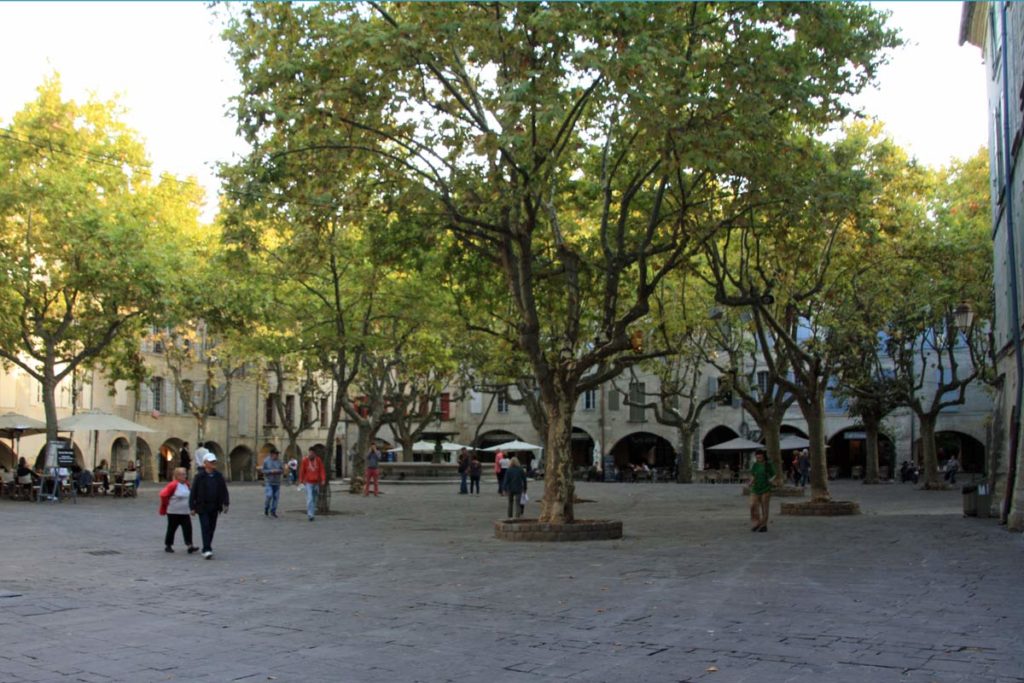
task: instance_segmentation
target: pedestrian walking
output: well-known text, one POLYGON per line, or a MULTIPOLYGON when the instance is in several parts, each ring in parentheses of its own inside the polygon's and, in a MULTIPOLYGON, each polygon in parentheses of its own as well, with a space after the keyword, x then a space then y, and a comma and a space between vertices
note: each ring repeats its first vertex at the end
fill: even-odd
POLYGON ((372 482, 374 490, 373 494, 375 497, 379 495, 379 478, 380 470, 379 468, 380 454, 377 444, 372 443, 369 451, 366 456, 365 468, 364 497, 369 495, 369 490, 372 482))
POLYGON ((219 513, 227 514, 229 503, 229 495, 227 486, 223 476, 217 469, 217 459, 215 454, 207 451, 203 457, 203 470, 198 472, 193 481, 189 502, 190 513, 198 516, 201 528, 202 544, 202 554, 205 559, 212 559, 213 554, 212 543, 217 524, 219 513))
POLYGON ((808 449, 803 449, 800 454, 798 462, 800 477, 799 486, 806 486, 809 482, 810 461, 808 449))
POLYGON ((511 462, 510 458, 503 452, 499 452, 498 455, 499 479, 499 493, 503 493, 507 491, 507 488, 504 484, 504 480, 511 462))
POLYGON ((263 462, 261 468, 263 475, 265 487, 265 496, 264 515, 277 518, 276 512, 279 500, 281 480, 283 472, 283 465, 279 457, 279 452, 275 447, 271 446, 267 456, 263 462))
POLYGON ((288 468, 291 484, 296 484, 298 477, 298 462, 293 456, 288 462, 288 468))
POLYGON ((953 455, 946 461, 945 468, 945 480, 950 483, 956 485, 956 475, 960 469, 958 457, 953 455))
POLYGON ((470 485, 469 492, 478 495, 480 494, 480 482, 482 467, 475 453, 470 459, 469 468, 469 473, 470 485))
POLYGON ((527 493, 527 480, 526 473, 520 465, 518 458, 512 457, 509 466, 505 471, 504 480, 504 487, 508 500, 508 518, 518 518, 522 516, 524 505, 523 495, 527 493))
POLYGON ((468 487, 467 483, 469 466, 469 460, 468 453, 464 447, 460 452, 457 460, 458 468, 458 472, 460 476, 460 485, 459 494, 462 495, 468 494, 468 487))
POLYGON ((750 531, 759 532, 766 532, 769 519, 770 500, 772 488, 772 480, 775 476, 774 466, 766 461, 764 451, 758 451, 755 455, 756 460, 751 469, 752 480, 750 487, 750 511, 752 526, 750 531))
POLYGON ((324 464, 316 451, 311 447, 299 467, 299 483, 305 487, 307 510, 307 517, 310 522, 314 521, 317 499, 322 485, 326 484, 326 472, 324 464))
POLYGON ((173 473, 174 479, 165 486, 159 494, 160 503, 159 508, 159 514, 167 517, 167 526, 165 534, 165 552, 173 553, 174 538, 179 527, 182 531, 182 536, 190 555, 199 549, 193 545, 193 531, 190 516, 190 500, 191 488, 188 482, 188 470, 184 467, 176 467, 173 473))
POLYGON ((498 494, 501 495, 504 493, 502 485, 502 481, 503 471, 500 465, 500 463, 504 455, 500 450, 495 454, 494 465, 493 463, 495 476, 498 484, 498 494))

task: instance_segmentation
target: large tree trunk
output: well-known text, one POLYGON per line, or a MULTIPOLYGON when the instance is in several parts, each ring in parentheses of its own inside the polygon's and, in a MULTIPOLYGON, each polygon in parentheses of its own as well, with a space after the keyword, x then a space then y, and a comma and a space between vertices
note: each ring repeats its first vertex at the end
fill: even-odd
POLYGON ((358 494, 362 492, 363 486, 365 479, 365 455, 368 451, 371 438, 370 427, 361 422, 358 425, 358 435, 356 449, 352 455, 350 477, 350 493, 358 494))
POLYGON ((695 433, 693 426, 679 427, 679 452, 677 455, 677 464, 676 479, 677 483, 692 483, 693 479, 693 464, 692 460, 693 444, 695 433))
POLYGON ((869 418, 864 420, 865 430, 866 434, 865 472, 863 484, 875 484, 879 483, 879 451, 878 447, 880 426, 877 420, 869 418))
MULTIPOLYGON (((44 454, 46 453, 50 442, 57 440, 58 427, 55 396, 57 383, 54 373, 53 365, 48 363, 43 370, 42 395, 47 428, 47 443, 44 447, 44 454)), ((26 458, 29 467, 33 467, 34 459, 26 458)), ((45 457, 42 462, 45 466, 45 457)), ((57 462, 53 462, 54 467, 57 462)))
POLYGON ((937 460, 935 436, 936 426, 936 416, 926 413, 918 413, 919 422, 923 472, 923 484, 925 489, 938 489, 943 487, 940 479, 937 460))
POLYGON ((817 392, 810 400, 800 401, 800 406, 808 427, 811 468, 810 477, 812 502, 821 502, 830 501, 831 497, 828 487, 828 475, 824 420, 824 400, 822 392, 817 392))
POLYGON ((575 399, 567 397, 566 392, 559 392, 554 405, 545 405, 548 417, 545 460, 544 493, 539 521, 546 523, 570 523, 574 521, 574 483, 572 473, 571 445, 572 423, 575 399))

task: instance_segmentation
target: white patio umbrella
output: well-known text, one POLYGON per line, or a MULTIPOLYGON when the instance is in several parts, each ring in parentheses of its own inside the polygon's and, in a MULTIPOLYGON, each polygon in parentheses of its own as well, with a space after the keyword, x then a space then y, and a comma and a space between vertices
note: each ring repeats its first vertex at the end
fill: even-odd
POLYGON ((729 451, 740 452, 762 450, 765 448, 763 444, 746 439, 738 437, 726 442, 705 448, 705 450, 712 451, 729 451))
POLYGON ((506 442, 487 448, 481 450, 489 452, 504 451, 510 452, 523 451, 542 451, 544 447, 517 440, 506 442))
POLYGON ((94 448, 93 469, 96 464, 98 445, 98 431, 146 432, 155 432, 153 429, 118 416, 100 411, 86 411, 68 417, 58 421, 58 430, 72 432, 79 431, 94 431, 94 448))
POLYGON ((42 421, 13 412, 8 412, 0 416, 0 436, 11 439, 15 458, 19 456, 20 438, 24 435, 32 435, 46 432, 46 424, 42 421))
POLYGON ((782 437, 780 441, 780 450, 785 451, 797 450, 804 449, 809 447, 809 442, 807 439, 794 434, 790 434, 782 437))
MULTIPOLYGON (((433 453, 436 447, 435 443, 426 441, 418 441, 414 443, 412 448, 413 452, 429 453, 433 453)), ((469 447, 453 442, 441 442, 441 449, 446 452, 456 452, 469 447)), ((399 452, 403 450, 401 444, 388 450, 387 452, 399 452)))

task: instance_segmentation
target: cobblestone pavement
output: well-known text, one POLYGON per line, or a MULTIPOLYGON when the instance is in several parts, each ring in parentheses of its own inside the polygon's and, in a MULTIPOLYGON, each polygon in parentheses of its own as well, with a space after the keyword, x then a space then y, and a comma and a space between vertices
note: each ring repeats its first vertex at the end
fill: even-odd
POLYGON ((234 484, 231 509, 218 526, 214 560, 162 550, 164 519, 157 516, 157 485, 145 484, 138 499, 82 499, 78 503, 38 504, 0 500, 3 581, 0 585, 0 681, 124 681, 537 682, 825 681, 992 682, 1024 681, 1024 544, 989 519, 963 518, 960 492, 923 492, 907 486, 835 482, 832 496, 860 502, 864 515, 845 518, 779 517, 776 498, 769 533, 751 534, 739 485, 579 484, 577 517, 622 519, 626 536, 618 541, 551 544, 503 542, 493 538, 493 523, 505 510, 489 480, 481 497, 456 495, 457 485, 385 485, 379 499, 334 493, 335 514, 307 522, 301 494, 285 486, 280 520, 262 516, 262 489, 253 484, 234 484))

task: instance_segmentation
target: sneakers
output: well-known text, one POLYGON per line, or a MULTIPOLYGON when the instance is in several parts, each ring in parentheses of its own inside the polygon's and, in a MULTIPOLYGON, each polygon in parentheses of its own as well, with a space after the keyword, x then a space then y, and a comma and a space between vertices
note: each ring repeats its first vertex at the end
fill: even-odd
POLYGON ((172 547, 170 546, 165 546, 165 552, 169 553, 173 553, 174 551, 172 547))
POLYGON ((202 552, 202 556, 206 559, 208 560, 212 559, 213 554, 212 551, 208 550, 202 552))
POLYGON ((269 510, 266 508, 265 507, 264 514, 266 516, 270 515, 269 514, 269 510))
POLYGON ((312 516, 308 516, 309 523, 314 521, 314 517, 312 516))
POLYGON ((273 518, 277 518, 279 516, 275 513, 277 512, 271 512, 270 514, 273 518))
POLYGON ((192 554, 198 551, 199 550, 197 547, 193 546, 189 546, 187 549, 188 554, 192 554))

